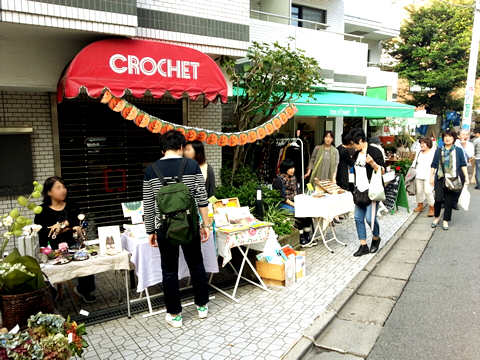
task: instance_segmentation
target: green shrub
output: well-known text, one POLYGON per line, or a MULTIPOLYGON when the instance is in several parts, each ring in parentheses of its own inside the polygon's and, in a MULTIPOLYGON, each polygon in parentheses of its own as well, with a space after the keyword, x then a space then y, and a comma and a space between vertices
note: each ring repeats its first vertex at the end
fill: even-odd
POLYGON ((258 183, 258 178, 256 173, 249 168, 244 166, 243 164, 239 164, 239 166, 236 171, 234 177, 232 184, 231 175, 232 171, 231 162, 226 163, 221 169, 220 176, 222 183, 222 185, 227 186, 233 186, 238 187, 245 184, 252 182, 258 183))
POLYGON ((270 222, 274 224, 272 227, 277 235, 280 236, 291 234, 293 230, 294 226, 293 227, 294 219, 294 215, 290 213, 286 210, 280 207, 281 202, 277 202, 277 203, 273 205, 268 207, 265 211, 264 221, 270 222))

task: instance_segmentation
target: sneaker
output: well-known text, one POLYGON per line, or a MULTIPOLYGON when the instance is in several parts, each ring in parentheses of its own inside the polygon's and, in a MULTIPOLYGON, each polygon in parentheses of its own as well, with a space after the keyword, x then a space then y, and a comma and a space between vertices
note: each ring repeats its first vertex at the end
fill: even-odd
POLYGON ((88 295, 81 294, 77 289, 77 287, 74 287, 74 290, 75 294, 85 302, 89 303, 93 303, 97 301, 97 300, 96 296, 92 293, 88 295))
POLYGON ((168 313, 167 312, 165 319, 167 323, 176 328, 178 328, 182 327, 182 317, 180 314, 175 317, 172 317, 172 315, 168 313))
POLYGON ((206 305, 202 306, 197 306, 197 309, 199 318, 204 319, 202 318, 207 318, 208 314, 208 306, 206 305))

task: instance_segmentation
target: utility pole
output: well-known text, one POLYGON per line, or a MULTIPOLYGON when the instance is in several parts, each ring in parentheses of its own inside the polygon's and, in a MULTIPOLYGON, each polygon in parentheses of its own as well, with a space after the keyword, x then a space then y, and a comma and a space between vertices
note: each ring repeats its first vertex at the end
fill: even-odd
POLYGON ((470 53, 466 87, 465 94, 464 106, 462 122, 462 129, 470 129, 472 115, 475 87, 476 74, 478 54, 480 38, 480 0, 476 0, 476 4, 474 14, 474 20, 472 32, 471 48, 470 53))

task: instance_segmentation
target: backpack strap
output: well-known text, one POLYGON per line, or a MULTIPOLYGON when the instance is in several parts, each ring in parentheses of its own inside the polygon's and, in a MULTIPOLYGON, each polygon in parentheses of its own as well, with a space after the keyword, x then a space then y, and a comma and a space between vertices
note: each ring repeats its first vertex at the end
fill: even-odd
POLYGON ((178 182, 181 182, 185 169, 187 161, 187 158, 183 158, 182 160, 182 164, 181 162, 178 175, 178 182))
POLYGON ((162 186, 167 184, 160 170, 154 161, 151 165, 157 176, 160 180, 162 184, 162 186))

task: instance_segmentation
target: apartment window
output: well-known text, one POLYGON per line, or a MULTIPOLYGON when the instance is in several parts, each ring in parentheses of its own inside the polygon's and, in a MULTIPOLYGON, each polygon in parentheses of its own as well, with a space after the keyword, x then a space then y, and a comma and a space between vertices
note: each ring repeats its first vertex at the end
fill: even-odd
MULTIPOLYGON (((326 23, 326 10, 317 9, 298 5, 292 5, 291 12, 291 18, 306 20, 321 23, 326 23)), ((317 25, 309 23, 293 20, 291 22, 292 26, 302 27, 306 28, 315 29, 317 25)))

